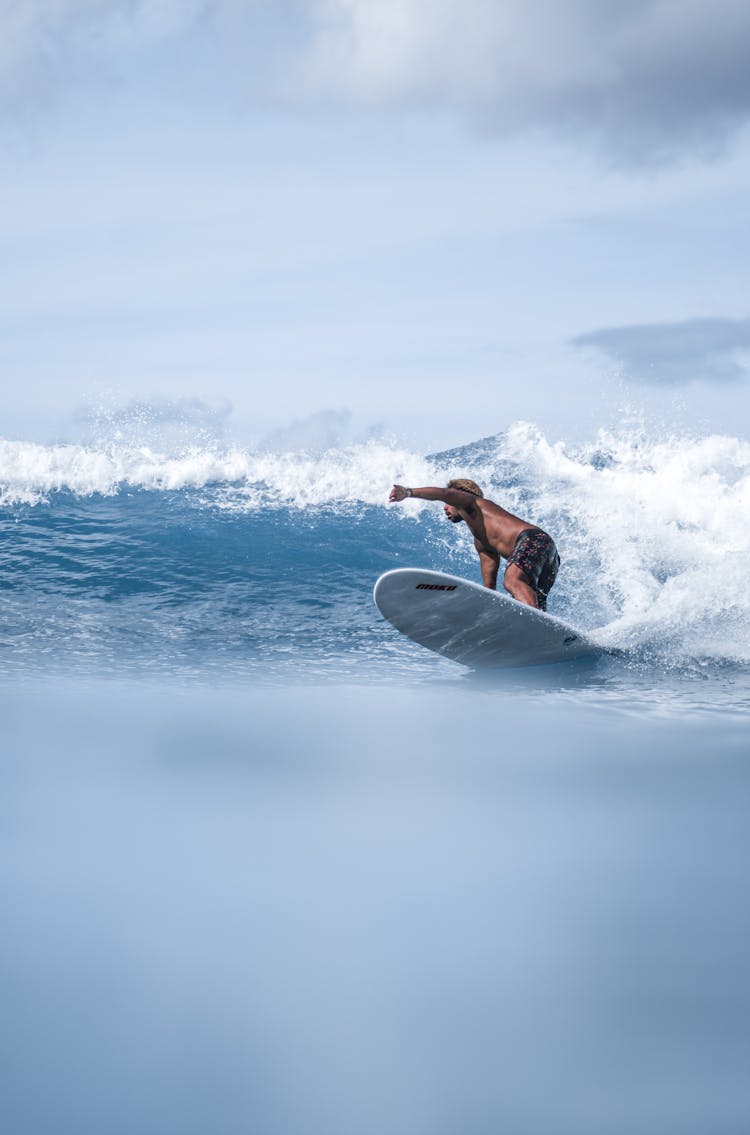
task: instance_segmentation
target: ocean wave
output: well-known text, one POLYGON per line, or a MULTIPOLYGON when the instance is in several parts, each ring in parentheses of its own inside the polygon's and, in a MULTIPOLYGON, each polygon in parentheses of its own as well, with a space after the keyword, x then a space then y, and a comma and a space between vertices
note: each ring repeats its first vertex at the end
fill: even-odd
POLYGON ((428 460, 397 446, 371 441, 318 454, 303 452, 274 454, 237 448, 193 447, 173 455, 138 445, 96 447, 68 444, 46 446, 29 442, 0 440, 0 505, 37 504, 48 500, 53 493, 68 492, 81 497, 112 496, 123 490, 168 491, 209 488, 220 489, 211 500, 219 507, 241 509, 278 506, 304 508, 347 502, 384 504, 396 469, 414 483, 434 480, 436 470, 428 460))
POLYGON ((516 423, 505 434, 437 455, 440 465, 460 465, 484 487, 486 493, 511 511, 548 529, 557 541, 564 565, 552 596, 565 616, 592 631, 602 644, 666 666, 715 661, 748 664, 750 656, 750 442, 725 435, 651 437, 641 425, 599 432, 592 443, 581 445, 550 441, 533 423, 516 423))
POLYGON ((510 495, 526 512, 557 535, 571 590, 571 608, 598 613, 600 642, 665 661, 704 658, 750 663, 750 442, 722 435, 649 438, 640 428, 616 433, 602 431, 593 444, 577 448, 551 443, 531 425, 517 425, 505 436, 502 448, 506 468, 524 469, 510 495))
MULTIPOLYGON (((439 484, 462 473, 480 482, 489 497, 554 534, 564 562, 550 608, 596 634, 603 644, 664 662, 706 658, 746 664, 750 661, 750 442, 723 435, 650 437, 640 427, 601 433, 585 446, 550 440, 533 424, 517 423, 504 433, 435 455, 421 455, 397 444, 373 440, 321 452, 268 453, 216 445, 196 446, 173 454, 140 444, 44 446, 28 442, 0 441, 0 500, 7 506, 32 506, 71 494, 83 499, 135 490, 151 494, 189 490, 194 520, 196 510, 240 516, 262 509, 284 526, 312 511, 322 514, 315 529, 306 534, 306 546, 339 547, 345 526, 326 527, 326 513, 342 514, 363 505, 371 509, 354 534, 361 571, 371 568, 376 550, 392 549, 393 562, 414 562, 477 577, 476 557, 467 530, 443 525, 437 505, 412 499, 387 511, 388 490, 394 481, 410 484, 439 484), (431 520, 414 529, 417 519, 431 520)), ((279 530, 278 547, 298 547, 298 536, 279 530)))

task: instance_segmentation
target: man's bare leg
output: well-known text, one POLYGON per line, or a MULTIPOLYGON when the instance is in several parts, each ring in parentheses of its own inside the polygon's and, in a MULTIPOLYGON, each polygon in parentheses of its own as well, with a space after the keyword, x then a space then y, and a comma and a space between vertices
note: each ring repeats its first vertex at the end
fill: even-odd
POLYGON ((503 580, 503 586, 515 599, 538 610, 538 604, 535 591, 530 587, 522 570, 515 564, 510 564, 506 569, 503 580))

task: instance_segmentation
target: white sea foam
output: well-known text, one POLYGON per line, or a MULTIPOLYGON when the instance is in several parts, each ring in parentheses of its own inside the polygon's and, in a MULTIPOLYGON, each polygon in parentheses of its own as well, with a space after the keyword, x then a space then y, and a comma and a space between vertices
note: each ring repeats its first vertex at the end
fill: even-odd
POLYGON ((750 443, 727 436, 648 438, 639 429, 616 434, 601 432, 594 445, 574 450, 562 443, 552 445, 532 426, 518 425, 506 434, 501 448, 504 461, 524 469, 524 476, 515 482, 529 502, 528 513, 555 533, 567 571, 576 582, 576 610, 590 608, 604 624, 598 635, 604 644, 623 648, 648 648, 659 657, 687 656, 750 662, 750 443))
POLYGON ((66 491, 82 496, 112 495, 124 489, 167 490, 214 487, 222 489, 211 498, 218 507, 238 509, 278 506, 304 508, 352 502, 384 504, 396 469, 414 484, 435 478, 435 467, 422 457, 394 445, 372 441, 316 454, 302 452, 278 454, 248 451, 240 448, 196 447, 172 454, 137 445, 110 445, 99 447, 76 445, 43 446, 35 443, 0 440, 0 504, 38 504, 55 492, 66 491))

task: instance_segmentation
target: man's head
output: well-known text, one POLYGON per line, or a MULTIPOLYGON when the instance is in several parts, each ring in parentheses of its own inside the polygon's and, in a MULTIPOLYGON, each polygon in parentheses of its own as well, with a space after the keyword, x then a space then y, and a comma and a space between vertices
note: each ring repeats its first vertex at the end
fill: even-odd
POLYGON ((479 498, 483 498, 483 490, 473 481, 466 478, 458 478, 449 481, 447 487, 457 489, 471 493, 479 498))
MULTIPOLYGON (((458 478, 449 481, 447 487, 461 490, 470 493, 475 496, 481 498, 483 497, 482 489, 472 480, 465 478, 458 478)), ((458 523, 462 522, 463 518, 456 507, 448 504, 444 506, 445 516, 454 523, 458 523)))

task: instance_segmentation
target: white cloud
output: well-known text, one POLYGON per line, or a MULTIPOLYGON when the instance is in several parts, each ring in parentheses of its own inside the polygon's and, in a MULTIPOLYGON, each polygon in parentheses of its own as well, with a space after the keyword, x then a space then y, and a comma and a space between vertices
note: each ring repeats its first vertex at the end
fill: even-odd
POLYGON ((37 78, 71 52, 99 56, 113 49, 168 38, 192 26, 200 14, 212 6, 214 0, 0 0, 0 86, 6 98, 12 98, 30 77, 37 78))
POLYGON ((381 435, 383 426, 374 423, 365 429, 354 428, 351 410, 346 408, 339 410, 320 410, 302 419, 296 419, 285 426, 276 429, 264 437, 258 445, 259 450, 277 453, 305 451, 311 453, 318 453, 352 443, 363 443, 381 435))
POLYGON ((85 440, 98 445, 117 444, 149 446, 158 450, 176 452, 196 445, 209 446, 223 441, 233 406, 225 399, 212 405, 199 398, 131 398, 125 401, 114 391, 101 395, 95 404, 79 406, 72 416, 76 425, 83 427, 85 440))
POLYGON ((260 444, 260 449, 274 452, 307 451, 320 452, 340 444, 343 436, 351 423, 351 414, 347 409, 318 411, 302 420, 294 420, 291 424, 273 431, 263 438, 260 444))
POLYGON ((125 51, 142 43, 166 41, 203 20, 202 34, 210 21, 224 28, 232 59, 252 75, 254 92, 303 100, 307 106, 314 96, 351 106, 442 109, 461 114, 485 131, 501 134, 541 128, 565 135, 585 133, 621 160, 665 160, 690 152, 716 153, 750 114, 750 4, 741 0, 587 0, 353 0, 22 0, 0 0, 0 86, 7 90, 23 75, 42 73, 50 59, 89 53, 100 63, 109 50, 125 51))

